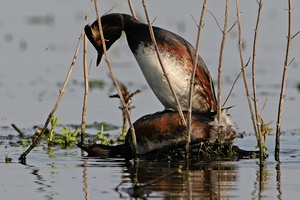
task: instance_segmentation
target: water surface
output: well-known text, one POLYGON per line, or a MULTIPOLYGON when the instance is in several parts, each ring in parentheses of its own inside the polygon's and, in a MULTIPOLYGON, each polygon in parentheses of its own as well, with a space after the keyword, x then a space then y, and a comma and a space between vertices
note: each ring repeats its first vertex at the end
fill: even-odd
MULTIPOLYGON (((127 166, 122 159, 112 159, 104 160, 83 158, 78 148, 65 149, 55 148, 49 155, 47 146, 39 146, 29 154, 26 165, 19 164, 17 159, 25 149, 20 146, 12 148, 6 135, 13 134, 12 140, 16 140, 16 132, 10 128, 10 124, 14 123, 29 135, 33 133, 32 126, 43 124, 55 103, 61 85, 71 64, 82 26, 87 3, 83 1, 35 1, 12 1, 4 0, 0 8, 0 52, 1 56, 0 91, 0 135, 3 142, 0 146, 0 174, 1 198, 10 199, 106 199, 129 198, 130 196, 160 199, 215 199, 293 199, 299 192, 300 179, 298 171, 299 167, 299 92, 297 88, 300 73, 298 56, 299 48, 299 36, 293 39, 290 58, 296 57, 289 68, 282 126, 283 132, 281 148, 281 165, 276 164, 273 157, 274 141, 273 135, 268 139, 269 157, 264 167, 260 168, 255 159, 225 162, 203 162, 187 164, 183 162, 157 162, 141 161, 137 167, 127 166), (132 188, 133 183, 145 184, 154 181, 145 187, 132 188), (9 164, 5 164, 5 155, 9 155, 14 160, 9 164)), ((268 93, 267 105, 264 110, 264 122, 274 121, 271 126, 275 126, 285 50, 287 30, 287 6, 285 1, 276 0, 264 2, 257 51, 257 77, 260 109, 268 93)), ((146 114, 155 112, 163 109, 146 82, 126 43, 126 39, 123 37, 108 51, 117 79, 129 86, 131 92, 141 88, 143 92, 135 97, 133 103, 136 107, 132 113, 133 121, 146 114)), ((197 29, 193 19, 198 20, 202 6, 201 2, 163 1, 147 1, 150 17, 155 20, 154 25, 166 28, 186 38, 190 43, 195 44, 197 29)), ((109 99, 108 96, 115 93, 104 61, 99 67, 95 68, 96 52, 89 44, 89 58, 92 62, 90 72, 90 78, 104 80, 105 84, 104 89, 90 91, 87 118, 87 122, 104 121, 121 126, 122 120, 117 99, 109 99)), ((80 124, 83 98, 83 90, 82 53, 80 52, 66 92, 55 115, 60 118, 60 124, 80 124)), ((226 106, 236 105, 230 111, 233 120, 237 125, 239 132, 246 132, 245 139, 237 139, 237 145, 244 149, 253 150, 256 143, 253 132, 242 80, 239 80, 229 101, 226 106)), ((201 38, 201 47, 199 52, 210 69, 213 79, 217 81, 217 71, 221 38, 221 33, 212 16, 207 13, 205 17, 205 24, 201 38)), ((236 27, 229 32, 224 55, 223 84, 223 98, 224 100, 234 80, 241 69, 237 45, 237 32, 236 27)), ((244 55, 246 60, 253 55, 251 51, 257 10, 256 1, 243 1, 241 5, 243 29, 244 55)), ((103 14, 116 4, 113 12, 129 12, 127 5, 116 1, 100 1, 99 10, 103 14)), ((222 24, 224 14, 223 7, 218 0, 211 0, 207 7, 222 24)), ((294 0, 294 33, 298 31, 300 2, 294 0)), ((134 5, 139 18, 145 22, 142 4, 135 0, 134 5)), ((229 19, 230 26, 236 22, 234 2, 232 2, 229 19)), ((93 7, 88 18, 90 24, 95 18, 93 7)), ((120 129, 112 133, 118 135, 120 129)))

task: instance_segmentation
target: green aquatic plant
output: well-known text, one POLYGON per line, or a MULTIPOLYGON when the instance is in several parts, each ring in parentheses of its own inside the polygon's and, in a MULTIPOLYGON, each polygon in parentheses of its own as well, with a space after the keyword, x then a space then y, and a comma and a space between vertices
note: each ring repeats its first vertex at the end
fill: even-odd
POLYGON ((89 88, 90 90, 97 89, 103 89, 104 85, 104 81, 102 80, 89 80, 88 85, 89 83, 89 88))
POLYGON ((10 155, 6 154, 5 157, 5 163, 11 163, 12 162, 12 158, 8 156, 10 155))
POLYGON ((79 133, 78 129, 75 129, 75 130, 73 133, 70 128, 63 127, 63 128, 60 133, 55 132, 54 138, 53 139, 51 143, 53 144, 51 145, 63 145, 65 148, 74 145, 77 141, 77 137, 79 133))
POLYGON ((76 136, 77 137, 79 133, 78 129, 75 129, 75 130, 73 133, 70 128, 63 127, 62 133, 63 131, 64 135, 63 137, 62 135, 64 145, 67 146, 72 144, 76 144, 74 143, 77 142, 76 136))
POLYGON ((112 139, 109 139, 109 135, 106 135, 103 133, 104 129, 102 125, 101 128, 99 132, 97 132, 96 137, 96 139, 94 141, 95 144, 98 140, 101 144, 107 145, 111 145, 115 143, 114 139, 110 138, 112 139))
POLYGON ((58 123, 60 119, 55 117, 56 116, 52 116, 50 123, 51 125, 51 129, 49 130, 49 134, 48 138, 50 142, 50 144, 53 140, 54 130, 58 124, 58 123))
POLYGON ((266 144, 267 138, 269 135, 274 129, 275 128, 270 128, 269 126, 271 125, 273 121, 271 121, 265 124, 263 121, 264 120, 260 120, 262 121, 260 131, 261 129, 261 134, 263 137, 263 151, 264 157, 267 153, 267 149, 268 149, 266 144))

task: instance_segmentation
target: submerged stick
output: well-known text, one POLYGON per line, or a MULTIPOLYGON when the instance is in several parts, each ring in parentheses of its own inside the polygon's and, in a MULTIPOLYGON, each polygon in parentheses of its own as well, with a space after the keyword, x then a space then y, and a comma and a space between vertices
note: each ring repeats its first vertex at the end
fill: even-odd
MULTIPOLYGON (((20 161, 25 163, 26 157, 30 152, 38 143, 42 137, 46 130, 49 123, 50 123, 51 119, 55 112, 65 91, 66 87, 73 69, 76 61, 80 46, 83 34, 84 34, 84 29, 86 21, 86 18, 85 18, 81 32, 77 46, 75 52, 71 65, 70 65, 68 73, 66 77, 63 85, 61 89, 60 90, 59 95, 55 104, 46 121, 41 132, 33 143, 19 158, 20 161)), ((92 0, 90 0, 86 12, 86 16, 88 14, 92 0)))
POLYGON ((88 66, 87 62, 88 58, 87 57, 87 39, 86 35, 84 35, 84 39, 83 58, 83 62, 84 80, 84 97, 83 106, 82 115, 81 132, 81 143, 85 142, 84 141, 84 139, 86 132, 85 133, 86 120, 86 116, 88 100, 89 85, 88 80, 89 73, 88 72, 88 66))
POLYGON ((159 52, 158 45, 157 45, 153 30, 148 13, 146 4, 145 0, 142 0, 143 5, 144 9, 148 24, 151 38, 156 51, 157 56, 161 67, 163 72, 171 91, 176 103, 176 104, 181 120, 182 123, 186 128, 187 124, 183 114, 180 103, 174 90, 173 89, 172 85, 169 78, 168 79, 168 75, 166 71, 159 52))
POLYGON ((125 111, 128 117, 128 121, 129 123, 132 136, 133 151, 134 159, 135 161, 137 158, 138 153, 137 150, 137 145, 135 132, 131 117, 127 107, 122 93, 119 86, 112 69, 110 61, 108 57, 107 52, 105 40, 103 33, 103 31, 100 16, 98 11, 97 0, 94 0, 94 4, 98 22, 99 31, 101 39, 103 46, 103 51, 105 58, 105 60, 109 69, 110 75, 116 88, 117 92, 119 95, 122 105, 125 109, 125 111))
POLYGON ((187 155, 188 155, 191 139, 191 127, 192 109, 192 97, 194 84, 194 80, 197 66, 198 57, 198 53, 200 45, 200 40, 201 32, 203 27, 203 23, 204 15, 206 8, 207 4, 207 0, 204 0, 203 4, 200 18, 198 27, 198 31, 197 36, 195 53, 193 69, 190 81, 189 95, 188 108, 189 106, 187 120, 188 132, 186 148, 187 155))
POLYGON ((276 130, 276 134, 275 153, 275 160, 279 162, 280 162, 279 154, 280 148, 280 144, 281 126, 282 118, 283 106, 284 98, 285 94, 286 82, 287 73, 289 65, 289 61, 290 49, 292 37, 292 12, 293 8, 292 5, 292 0, 288 0, 288 33, 287 40, 286 53, 285 57, 283 73, 282 78, 281 90, 280 95, 278 109, 278 114, 276 130))
POLYGON ((18 132, 20 137, 23 138, 25 138, 25 133, 21 130, 14 124, 11 124, 12 127, 18 132))

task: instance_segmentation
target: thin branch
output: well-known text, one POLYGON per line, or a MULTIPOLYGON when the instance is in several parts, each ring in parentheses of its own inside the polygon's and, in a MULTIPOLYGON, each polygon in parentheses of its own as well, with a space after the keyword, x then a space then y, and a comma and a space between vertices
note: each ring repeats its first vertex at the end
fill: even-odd
POLYGON ((257 119, 262 118, 263 112, 265 108, 267 102, 268 100, 269 94, 268 91, 263 105, 263 106, 259 115, 259 118, 257 119))
POLYGON ((177 108, 183 125, 186 126, 187 126, 187 124, 182 111, 181 106, 178 99, 176 94, 174 91, 165 69, 164 65, 163 65, 162 61, 156 41, 153 30, 148 13, 147 8, 145 1, 146 0, 142 0, 143 5, 144 9, 148 24, 151 38, 156 51, 157 56, 163 72, 165 76, 171 91, 176 103, 177 108))
MULTIPOLYGON (((222 72, 223 58, 225 46, 225 42, 226 40, 228 23, 229 7, 229 0, 226 0, 225 13, 225 18, 224 25, 222 33, 223 33, 220 49, 219 59, 218 76, 218 84, 217 101, 217 118, 220 123, 221 120, 221 104, 222 86, 222 72)), ((218 133, 220 133, 220 130, 218 130, 218 133)))
POLYGON ((105 15, 111 12, 119 3, 117 2, 115 5, 104 14, 105 15))
MULTIPOLYGON (((191 16, 193 20, 193 21, 198 28, 199 28, 199 26, 195 19, 193 15, 191 15, 191 16)), ((203 28, 205 24, 205 22, 203 20, 201 24, 202 28, 203 28)))
MULTIPOLYGON (((31 146, 20 156, 19 160, 21 160, 21 162, 25 162, 26 158, 26 157, 30 152, 38 143, 40 139, 41 139, 47 128, 47 127, 50 122, 52 117, 57 109, 61 99, 65 91, 68 82, 75 64, 79 50, 82 38, 82 37, 84 34, 84 28, 86 23, 86 19, 88 18, 85 17, 82 28, 78 43, 76 48, 74 56, 67 75, 65 79, 64 83, 61 89, 60 90, 59 95, 55 104, 46 121, 41 132, 31 146)), ((91 2, 92 4, 92 0, 90 0, 90 1, 87 8, 85 16, 89 13, 91 2)))
POLYGON ((288 33, 287 40, 286 53, 285 57, 283 73, 282 78, 281 91, 279 100, 278 113, 277 123, 276 130, 276 135, 275 154, 275 160, 279 162, 280 162, 279 156, 280 146, 281 125, 282 119, 283 106, 284 98, 285 94, 286 82, 287 73, 289 65, 289 61, 290 49, 292 37, 292 11, 293 9, 292 4, 292 0, 288 0, 288 33))
POLYGON ((293 59, 289 62, 288 66, 290 66, 295 59, 295 57, 293 57, 293 59))
POLYGON ((136 19, 137 19, 137 17, 135 13, 134 8, 133 8, 131 0, 128 0, 128 4, 133 17, 136 19))
POLYGON ((23 138, 25 138, 25 133, 21 130, 14 124, 11 124, 12 127, 18 132, 20 137, 23 138))
POLYGON ((85 34, 84 38, 84 42, 83 57, 83 62, 84 80, 84 97, 83 106, 82 115, 81 132, 81 143, 85 142, 84 141, 85 133, 86 120, 86 116, 88 100, 89 85, 88 80, 89 73, 88 70, 88 66, 87 49, 87 38, 85 34))
MULTIPOLYGON (((230 97, 235 85, 236 85, 236 83, 242 73, 242 70, 241 70, 234 81, 231 88, 229 93, 226 98, 223 104, 222 105, 223 108, 226 104, 229 98, 230 97)), ((249 58, 245 66, 245 69, 247 67, 250 61, 250 58, 249 58)))
POLYGON ((215 21, 220 31, 223 32, 223 31, 219 23, 218 22, 218 21, 214 15, 211 11, 207 10, 207 12, 209 12, 211 14, 215 21))
POLYGON ((189 106, 187 121, 188 130, 188 134, 186 148, 187 155, 188 155, 190 143, 191 141, 190 135, 191 137, 191 130, 192 106, 192 102, 193 98, 192 97, 194 85, 194 81, 197 65, 198 57, 198 53, 200 45, 200 39, 201 33, 203 26, 204 15, 206 8, 207 4, 207 0, 204 0, 200 18, 198 27, 198 31, 197 36, 195 53, 193 70, 192 73, 190 81, 189 97, 189 101, 188 108, 189 106))
POLYGON ((242 48, 242 31, 241 26, 240 13, 239 2, 240 1, 236 0, 236 7, 238 26, 238 40, 239 48, 240 60, 242 69, 242 73, 244 82, 245 89, 247 97, 249 109, 250 111, 252 122, 255 134, 257 135, 257 128, 256 124, 255 115, 252 106, 252 99, 250 95, 250 92, 247 80, 246 73, 246 69, 244 63, 243 53, 242 48))
POLYGON ((298 32, 291 37, 291 40, 295 38, 300 32, 299 30, 298 32))
POLYGON ((117 92, 119 95, 122 105, 125 109, 125 113, 127 114, 131 132, 132 136, 133 151, 134 159, 136 162, 138 153, 137 150, 137 145, 135 132, 131 117, 125 102, 124 99, 124 98, 119 86, 114 74, 112 70, 111 64, 109 59, 107 53, 106 45, 101 22, 100 16, 98 11, 97 0, 94 0, 95 9, 98 20, 98 24, 99 30, 100 35, 103 46, 103 51, 105 58, 105 60, 109 69, 110 75, 116 88, 117 92))
POLYGON ((260 160, 262 163, 263 159, 263 153, 261 125, 262 121, 262 116, 258 114, 258 103, 256 83, 256 49, 258 33, 260 20, 261 13, 263 5, 262 0, 260 0, 258 3, 259 8, 258 9, 256 25, 254 32, 253 46, 252 59, 252 83, 254 107, 255 116, 256 117, 252 120, 255 121, 256 127, 257 128, 256 137, 258 144, 257 144, 259 148, 260 152, 260 160))
POLYGON ((228 29, 227 33, 229 33, 234 27, 237 23, 237 21, 228 29))

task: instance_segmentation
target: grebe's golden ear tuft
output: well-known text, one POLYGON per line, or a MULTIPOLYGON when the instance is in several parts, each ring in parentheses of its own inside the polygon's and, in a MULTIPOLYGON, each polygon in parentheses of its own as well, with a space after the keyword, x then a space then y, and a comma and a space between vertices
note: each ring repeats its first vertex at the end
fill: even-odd
MULTIPOLYGON (((101 17, 102 28, 105 42, 107 51, 110 47, 111 47, 114 42, 120 38, 123 28, 123 18, 118 15, 109 15, 101 17)), ((100 63, 103 53, 103 46, 101 38, 98 24, 98 20, 97 20, 91 25, 86 25, 85 28, 85 33, 89 40, 93 45, 98 52, 97 65, 100 63)))

